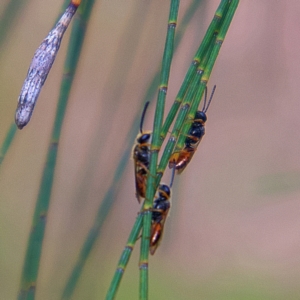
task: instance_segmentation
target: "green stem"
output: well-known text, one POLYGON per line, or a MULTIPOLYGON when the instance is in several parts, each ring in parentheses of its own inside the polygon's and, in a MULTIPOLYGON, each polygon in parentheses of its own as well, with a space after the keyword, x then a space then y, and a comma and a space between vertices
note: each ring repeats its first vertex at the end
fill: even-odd
POLYGON ((155 114, 153 128, 153 135, 150 150, 151 153, 149 169, 149 175, 147 181, 146 198, 143 207, 145 211, 143 215, 143 226, 141 244, 139 267, 140 267, 140 299, 148 299, 148 266, 149 246, 151 223, 152 215, 151 211, 153 203, 153 199, 155 194, 155 187, 154 189, 157 164, 160 139, 159 135, 160 133, 163 120, 166 95, 168 87, 169 74, 173 55, 175 30, 177 23, 177 19, 180 0, 172 0, 170 6, 170 11, 168 24, 168 28, 162 64, 161 76, 155 114))
POLYGON ((177 112, 190 85, 200 63, 206 54, 209 46, 217 28, 220 26, 220 22, 222 18, 222 15, 227 5, 227 1, 222 1, 219 6, 214 16, 198 49, 189 68, 187 73, 178 93, 172 106, 166 118, 165 122, 161 131, 161 144, 162 144, 166 136, 175 117, 177 112))
POLYGON ((10 127, 8 131, 4 141, 0 149, 0 167, 2 163, 9 148, 15 136, 17 129, 16 125, 13 122, 10 127))
POLYGON ((50 200, 55 168, 56 164, 58 144, 69 95, 81 51, 85 34, 87 23, 87 19, 90 14, 92 4, 78 8, 78 14, 75 18, 72 30, 64 69, 64 73, 61 85, 55 121, 51 141, 49 147, 37 201, 30 235, 21 280, 19 299, 34 299, 35 293, 36 283, 40 261, 45 230, 46 221, 50 200))
POLYGON ((118 288, 126 267, 129 260, 135 244, 138 237, 140 233, 142 226, 143 217, 142 213, 140 213, 137 218, 129 237, 126 245, 123 251, 121 256, 114 276, 107 294, 106 296, 106 300, 111 300, 115 298, 118 288))
POLYGON ((195 100, 192 104, 189 114, 187 117, 188 120, 193 120, 195 113, 198 108, 204 91, 211 74, 213 67, 215 63, 221 47, 225 38, 227 32, 231 23, 234 14, 240 0, 229 0, 228 3, 228 7, 225 8, 225 12, 222 17, 221 27, 217 30, 218 34, 217 34, 210 55, 209 53, 209 58, 205 67, 204 66, 204 71, 200 82, 199 89, 195 98, 195 100))
MULTIPOLYGON (((120 282, 124 273, 130 257, 129 256, 127 260, 127 255, 130 254, 125 248, 120 258, 117 270, 116 271, 107 294, 107 299, 114 299, 116 295, 120 282), (118 267, 122 265, 123 272, 119 272, 118 267)), ((195 13, 201 2, 200 0, 195 0, 190 6, 184 15, 183 20, 178 30, 180 32, 176 36, 174 44, 175 51, 180 43, 186 28, 187 23, 188 24, 195 13)), ((152 99, 157 87, 159 84, 159 73, 156 73, 153 78, 145 94, 144 100, 140 103, 144 103, 152 99)), ((137 231, 139 232, 141 228, 142 224, 137 220, 134 225, 132 229, 132 233, 137 231)), ((134 143, 135 135, 130 138, 130 151, 132 147, 131 145, 134 143)), ((132 128, 136 128, 138 123, 137 120, 132 127, 132 128)), ((142 214, 139 215, 140 220, 142 220, 142 214)), ((130 237, 128 240, 133 242, 133 236, 131 241, 130 237)), ((121 162, 123 161, 123 157, 120 161, 121 162)))
MULTIPOLYGON (((228 6, 231 2, 227 0, 222 0, 209 27, 209 29, 205 36, 205 37, 200 46, 198 52, 202 49, 201 54, 199 57, 199 66, 201 61, 202 62, 197 72, 199 79, 201 78, 200 84, 198 84, 197 91, 195 91, 195 85, 189 90, 188 95, 184 98, 173 129, 171 135, 165 148, 157 170, 158 175, 156 183, 157 187, 172 154, 183 124, 186 122, 187 118, 192 119, 198 107, 208 79, 213 65, 211 61, 215 62, 217 56, 212 53, 216 53, 215 44, 210 50, 209 45, 217 40, 222 28, 223 28, 225 22, 225 18, 227 18, 228 6), (204 72, 203 69, 204 65, 206 64, 204 72), (219 32, 217 36, 214 35, 219 32)), ((166 131, 167 127, 162 128, 166 131)), ((178 100, 182 101, 182 97, 178 100)))
MULTIPOLYGON (((180 130, 179 136, 174 152, 178 152, 183 148, 186 138, 189 129, 194 119, 194 116, 199 105, 199 101, 202 99, 203 91, 205 90, 201 90, 202 92, 199 97, 197 93, 200 87, 201 78, 202 78, 204 70, 206 67, 208 60, 213 48, 216 38, 216 33, 212 38, 208 49, 204 56, 201 60, 201 62, 197 70, 196 76, 194 78, 184 99, 183 106, 188 105, 190 106, 189 112, 186 117, 184 122, 180 130)), ((217 28, 215 32, 217 32, 217 28)))

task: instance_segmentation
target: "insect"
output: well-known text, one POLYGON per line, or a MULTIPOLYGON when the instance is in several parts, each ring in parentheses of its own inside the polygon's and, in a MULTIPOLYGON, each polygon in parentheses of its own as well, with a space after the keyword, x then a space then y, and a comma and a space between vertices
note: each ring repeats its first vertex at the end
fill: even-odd
POLYGON ((65 32, 81 1, 77 0, 71 0, 65 11, 57 23, 35 52, 26 77, 21 90, 15 115, 15 122, 18 128, 21 129, 29 122, 41 90, 43 85, 46 80, 59 49, 61 41, 65 32))
POLYGON ((150 102, 146 102, 141 118, 140 127, 140 132, 137 137, 135 145, 133 149, 133 154, 134 164, 135 176, 136 196, 139 203, 141 202, 142 198, 145 198, 146 188, 146 182, 149 171, 148 172, 149 167, 150 155, 150 144, 152 135, 152 131, 147 131, 143 132, 142 128, 145 115, 147 109, 150 102))
POLYGON ((205 89, 205 95, 203 108, 201 111, 197 111, 194 118, 193 122, 188 132, 187 136, 185 140, 183 149, 173 153, 169 161, 169 168, 173 168, 174 166, 178 174, 182 173, 191 160, 197 148, 205 133, 205 123, 207 119, 206 113, 211 102, 214 93, 217 86, 214 86, 209 100, 206 106, 207 94, 207 89, 205 89))
POLYGON ((152 211, 152 222, 151 226, 150 247, 150 254, 153 256, 162 238, 164 227, 165 222, 171 205, 170 203, 171 195, 171 189, 175 174, 175 168, 173 168, 172 178, 169 186, 165 184, 160 184, 158 190, 158 197, 154 201, 152 211))

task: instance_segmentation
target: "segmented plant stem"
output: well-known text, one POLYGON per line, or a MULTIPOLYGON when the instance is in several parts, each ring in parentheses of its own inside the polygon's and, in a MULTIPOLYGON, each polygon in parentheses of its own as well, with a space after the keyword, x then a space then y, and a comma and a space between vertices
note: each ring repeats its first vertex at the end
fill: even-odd
MULTIPOLYGON (((227 1, 227 5, 224 8, 224 12, 222 13, 220 12, 218 16, 221 18, 220 28, 217 28, 216 33, 217 33, 211 50, 208 57, 207 56, 207 61, 206 65, 200 65, 200 69, 203 73, 200 81, 199 88, 195 97, 195 101, 192 103, 191 108, 187 116, 187 121, 192 121, 194 117, 195 113, 198 108, 211 73, 217 57, 224 40, 225 36, 227 32, 238 4, 238 0, 227 1)), ((187 132, 189 127, 190 127, 186 121, 185 130, 182 132, 184 136, 187 132)))
POLYGON ((0 167, 2 163, 9 148, 14 138, 16 131, 17 126, 13 123, 10 127, 4 140, 2 145, 0 149, 0 167))
POLYGON ((176 120, 170 137, 167 143, 165 148, 157 170, 158 175, 156 184, 157 182, 157 186, 161 178, 170 158, 172 154, 179 135, 182 127, 187 118, 188 113, 190 112, 189 119, 193 119, 195 113, 198 107, 205 88, 211 72, 219 50, 217 52, 216 44, 218 44, 218 49, 220 49, 220 44, 221 43, 217 42, 222 31, 222 36, 225 37, 224 31, 227 26, 226 32, 234 14, 230 13, 230 20, 229 25, 223 26, 229 22, 224 20, 228 20, 228 14, 231 9, 233 4, 235 8, 234 12, 237 6, 236 1, 222 0, 217 10, 209 28, 210 34, 206 36, 208 39, 204 39, 202 43, 207 43, 206 47, 203 46, 202 49, 207 49, 212 41, 214 41, 214 45, 210 53, 204 50, 203 51, 199 61, 203 61, 204 57, 209 57, 204 72, 202 68, 198 68, 198 74, 201 75, 201 80, 198 86, 196 95, 192 99, 184 98, 184 102, 182 104, 176 120), (218 36, 214 36, 216 32, 218 36), (194 102, 190 102, 191 99, 194 102))
POLYGON ((184 96, 193 78, 197 71, 199 65, 205 55, 210 44, 214 34, 216 30, 219 25, 224 9, 227 4, 226 1, 222 1, 219 6, 213 18, 197 51, 190 66, 182 84, 173 104, 167 116, 162 128, 161 133, 161 143, 163 142, 170 127, 182 102, 184 96))
MULTIPOLYGON (((196 75, 193 80, 189 87, 188 91, 185 97, 184 96, 183 107, 187 102, 190 107, 189 111, 181 128, 179 134, 174 152, 180 151, 183 147, 185 142, 188 131, 194 119, 195 114, 197 109, 197 107, 195 103, 199 103, 203 95, 201 94, 200 98, 196 98, 200 96, 197 92, 201 86, 200 84, 201 80, 203 74, 213 47, 216 37, 217 29, 212 37, 210 45, 206 53, 202 57, 201 62, 197 69, 196 75)), ((202 93, 204 90, 202 89, 202 93)))
POLYGON ((106 300, 111 300, 115 298, 116 294, 118 288, 126 267, 129 260, 136 241, 140 233, 142 227, 143 215, 144 214, 140 213, 137 218, 129 237, 126 245, 123 251, 121 256, 115 273, 107 294, 106 296, 106 300))
MULTIPOLYGON (((120 282, 124 273, 129 260, 129 257, 127 260, 127 256, 129 253, 129 249, 125 248, 122 253, 119 261, 118 266, 112 281, 108 292, 106 297, 109 297, 106 299, 114 299, 116 295, 120 282), (121 264, 123 272, 120 272, 119 267, 121 264)), ((181 40, 186 28, 186 26, 190 21, 197 9, 200 5, 201 1, 195 0, 190 6, 183 17, 183 20, 179 28, 181 28, 180 33, 176 35, 174 45, 175 50, 176 50, 181 41, 181 40)), ((149 85, 148 89, 146 90, 144 100, 140 103, 144 103, 151 100, 154 94, 157 89, 157 85, 159 85, 159 73, 156 73, 153 78, 149 85)), ((131 233, 137 230, 140 231, 142 223, 135 222, 131 233)), ((131 139, 132 140, 131 144, 132 144, 135 138, 134 134, 131 139)), ((139 215, 140 219, 142 221, 142 215, 139 215)), ((134 125, 133 128, 137 128, 134 125)))
POLYGON ((161 129, 164 114, 165 100, 167 92, 169 76, 174 47, 174 39, 180 0, 172 0, 170 4, 170 10, 167 34, 162 64, 161 76, 154 120, 153 129, 153 136, 150 150, 151 156, 150 158, 149 173, 147 181, 146 198, 143 207, 145 211, 143 217, 143 224, 141 246, 139 266, 140 268, 140 299, 148 299, 148 264, 149 250, 150 232, 152 215, 151 211, 153 204, 153 200, 156 188, 154 188, 159 147, 159 136, 161 129))

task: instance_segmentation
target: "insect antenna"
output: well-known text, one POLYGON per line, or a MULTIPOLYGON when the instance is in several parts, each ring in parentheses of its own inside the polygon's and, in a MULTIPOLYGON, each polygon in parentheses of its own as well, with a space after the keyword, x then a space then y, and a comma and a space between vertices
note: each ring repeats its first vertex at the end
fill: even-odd
POLYGON ((174 180, 176 168, 176 164, 175 163, 172 170, 172 174, 170 184, 170 189, 172 187, 174 180))
POLYGON ((208 108, 209 107, 213 97, 214 93, 216 89, 216 85, 214 85, 214 86, 211 93, 209 100, 206 107, 205 104, 206 106, 207 94, 207 86, 205 89, 205 98, 203 107, 202 111, 205 113, 207 112, 208 108))
POLYGON ((145 115, 149 104, 151 102, 147 101, 145 104, 142 114, 140 124, 140 131, 141 135, 143 132, 142 127, 143 129, 143 124, 145 115))
POLYGON ((205 112, 205 108, 207 99, 207 88, 205 85, 205 93, 204 98, 204 102, 203 106, 202 111, 205 112))

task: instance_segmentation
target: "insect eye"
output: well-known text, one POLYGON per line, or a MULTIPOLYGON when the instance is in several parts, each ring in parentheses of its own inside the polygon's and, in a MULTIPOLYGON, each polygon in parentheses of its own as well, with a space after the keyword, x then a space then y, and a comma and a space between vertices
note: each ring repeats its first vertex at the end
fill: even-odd
POLYGON ((160 185, 159 189, 159 193, 161 197, 169 198, 167 197, 169 197, 171 193, 170 189, 167 185, 163 184, 164 185, 160 185))
POLYGON ((148 142, 150 140, 151 134, 147 133, 143 134, 137 139, 138 144, 139 143, 142 144, 148 142))
POLYGON ((201 121, 206 122, 207 118, 206 114, 202 111, 197 111, 195 115, 195 120, 203 120, 201 121))

